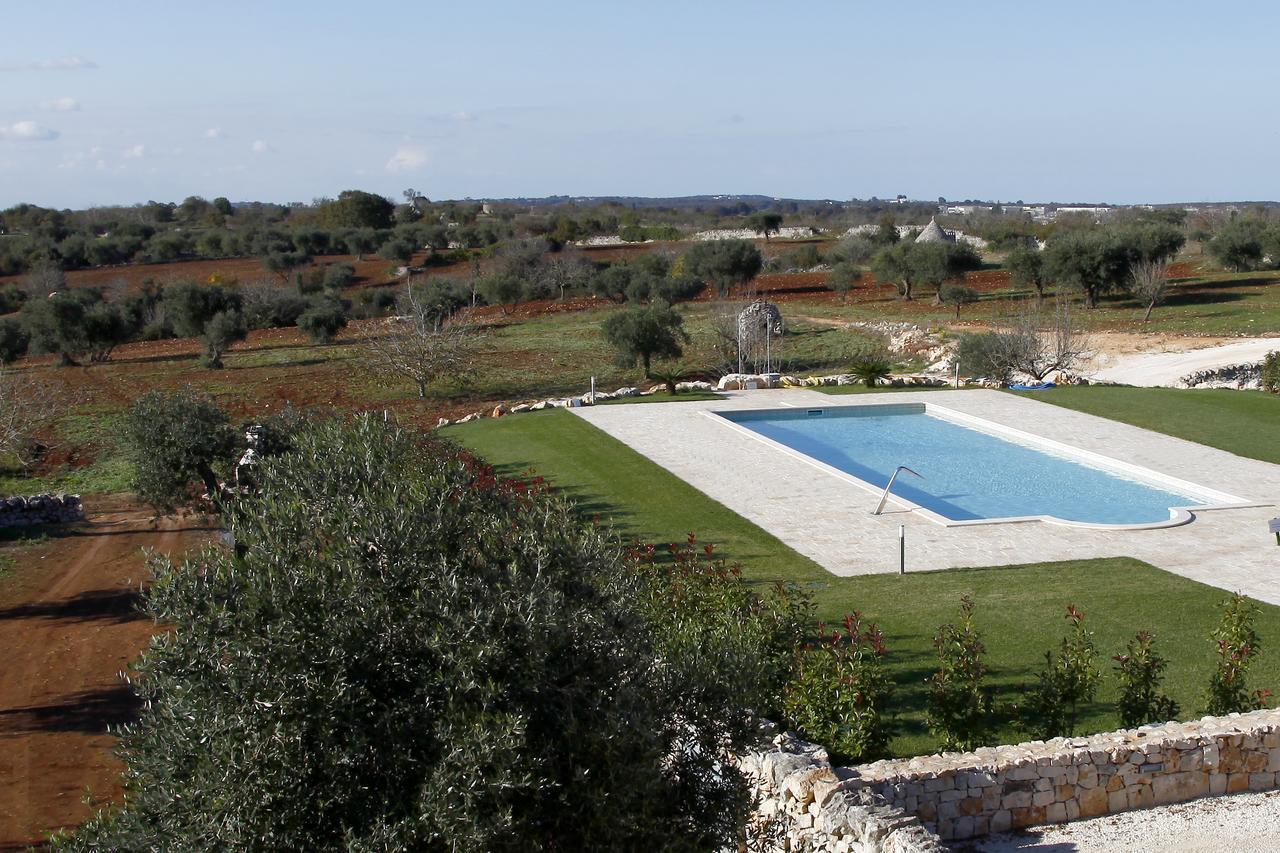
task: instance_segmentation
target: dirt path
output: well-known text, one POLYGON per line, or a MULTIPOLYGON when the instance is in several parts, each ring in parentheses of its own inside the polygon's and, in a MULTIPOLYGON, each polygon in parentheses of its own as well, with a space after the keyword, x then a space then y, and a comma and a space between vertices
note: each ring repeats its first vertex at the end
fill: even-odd
POLYGON ((0 781, 0 850, 18 850, 42 840, 48 831, 85 820, 94 807, 83 802, 87 794, 97 804, 119 796, 119 763, 109 752, 115 741, 106 728, 132 719, 136 709, 131 692, 117 677, 142 650, 153 630, 153 623, 137 611, 137 588, 145 573, 142 548, 179 554, 209 535, 195 523, 151 522, 148 512, 120 501, 98 500, 101 511, 93 513, 93 499, 87 500, 91 515, 89 523, 57 530, 48 542, 22 549, 19 565, 0 587, 0 781))

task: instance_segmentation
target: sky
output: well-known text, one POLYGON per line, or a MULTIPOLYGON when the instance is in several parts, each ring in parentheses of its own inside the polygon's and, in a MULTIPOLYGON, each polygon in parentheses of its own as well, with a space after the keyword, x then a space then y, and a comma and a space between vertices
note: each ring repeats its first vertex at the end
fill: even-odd
POLYGON ((1280 72, 1274 41, 1280 4, 1265 2, 894 2, 773 2, 485 2, 469 0, 162 3, 137 0, 32 2, 7 2, 0 18, 0 209, 20 202, 66 207, 181 200, 188 195, 282 202, 312 200, 355 187, 397 198, 409 187, 433 199, 532 196, 754 194, 799 198, 889 197, 1139 203, 1280 199, 1280 114, 1273 108, 1280 72))

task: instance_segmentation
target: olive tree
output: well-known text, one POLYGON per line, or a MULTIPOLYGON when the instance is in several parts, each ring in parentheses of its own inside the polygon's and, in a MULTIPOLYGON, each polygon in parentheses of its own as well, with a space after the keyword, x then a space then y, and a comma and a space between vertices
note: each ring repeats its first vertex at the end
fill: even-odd
POLYGON ((1124 287, 1129 277, 1132 259, 1130 251, 1117 236, 1102 229, 1077 229, 1064 232, 1051 238, 1044 251, 1045 272, 1049 279, 1062 286, 1079 291, 1084 295, 1086 308, 1096 308, 1101 295, 1124 287))
POLYGON ((759 274, 763 265, 763 259, 757 247, 749 240, 712 240, 699 243, 687 251, 683 257, 683 268, 684 272, 712 285, 717 295, 724 298, 735 285, 745 286, 759 274))
POLYGON ((917 287, 924 286, 940 287, 946 281, 959 278, 966 272, 980 267, 981 260, 974 250, 966 244, 906 241, 893 244, 877 253, 872 260, 872 269, 877 278, 896 283, 900 299, 909 300, 913 298, 917 287))
POLYGON ((198 497, 201 489, 215 501, 221 497, 221 486, 215 466, 228 464, 236 443, 236 435, 229 423, 227 414, 209 397, 188 388, 175 392, 152 391, 138 398, 129 411, 124 432, 127 452, 134 466, 134 489, 142 499, 160 511, 169 511, 192 502, 198 497))
POLYGON ((1262 261, 1264 250, 1263 242, 1266 229, 1265 223, 1259 219, 1249 218, 1239 218, 1233 220, 1223 227, 1212 237, 1207 246, 1209 253, 1223 265, 1238 272, 1256 268, 1262 261))
POLYGON ((225 517, 237 548, 207 546, 179 566, 157 557, 144 598, 147 615, 167 627, 138 663, 139 720, 123 728, 120 752, 126 763, 124 804, 93 818, 64 843, 68 849, 276 849, 398 851, 648 849, 692 852, 736 846, 749 803, 743 778, 727 769, 724 752, 744 747, 751 728, 735 699, 759 699, 760 674, 789 659, 799 611, 779 607, 765 625, 776 659, 743 631, 763 608, 721 595, 728 569, 664 577, 660 568, 641 570, 604 530, 578 521, 570 505, 530 485, 506 483, 464 453, 365 416, 313 425, 295 439, 293 451, 264 461, 258 473, 258 496, 231 504, 225 517), (689 595, 659 594, 674 584, 708 602, 704 612, 723 615, 686 627, 689 595))
POLYGON ((683 353, 682 345, 689 342, 690 338, 684 328, 682 315, 667 303, 657 300, 647 306, 622 309, 612 314, 605 320, 602 330, 605 341, 616 350, 620 365, 630 366, 638 362, 642 365, 645 378, 652 378, 651 363, 654 358, 679 358, 683 353))

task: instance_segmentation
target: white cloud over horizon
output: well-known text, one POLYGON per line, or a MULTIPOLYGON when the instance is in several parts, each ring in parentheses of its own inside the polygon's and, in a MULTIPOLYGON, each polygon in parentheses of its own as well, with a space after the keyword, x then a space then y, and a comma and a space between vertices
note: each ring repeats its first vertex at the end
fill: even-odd
POLYGON ((23 120, 7 126, 0 126, 0 139, 20 141, 51 141, 59 137, 59 132, 30 120, 23 120))
POLYGON ((385 167, 388 172, 405 172, 419 170, 428 161, 428 152, 423 147, 405 144, 398 147, 388 160, 385 167))
POLYGON ((253 141, 251 148, 253 153, 258 154, 268 153, 274 150, 270 144, 264 140, 260 139, 253 141))
POLYGON ((208 139, 221 139, 227 136, 221 127, 211 127, 204 132, 204 137, 208 139))

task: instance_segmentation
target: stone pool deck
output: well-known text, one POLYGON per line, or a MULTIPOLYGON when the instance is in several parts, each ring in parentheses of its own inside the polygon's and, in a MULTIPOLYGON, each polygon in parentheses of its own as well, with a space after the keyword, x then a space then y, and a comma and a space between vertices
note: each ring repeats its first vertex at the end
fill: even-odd
POLYGON ((1280 549, 1267 528, 1267 520, 1280 515, 1280 467, 1136 427, 1001 392, 977 390, 885 393, 870 395, 827 395, 813 389, 733 392, 724 399, 649 405, 586 407, 572 411, 841 577, 898 571, 898 527, 906 525, 907 572, 1102 557, 1130 556, 1186 577, 1280 605, 1280 549), (871 516, 879 496, 704 415, 708 410, 899 404, 908 402, 929 402, 1270 506, 1202 511, 1188 525, 1150 530, 1094 530, 1040 521, 947 528, 890 502, 881 516, 871 516))

